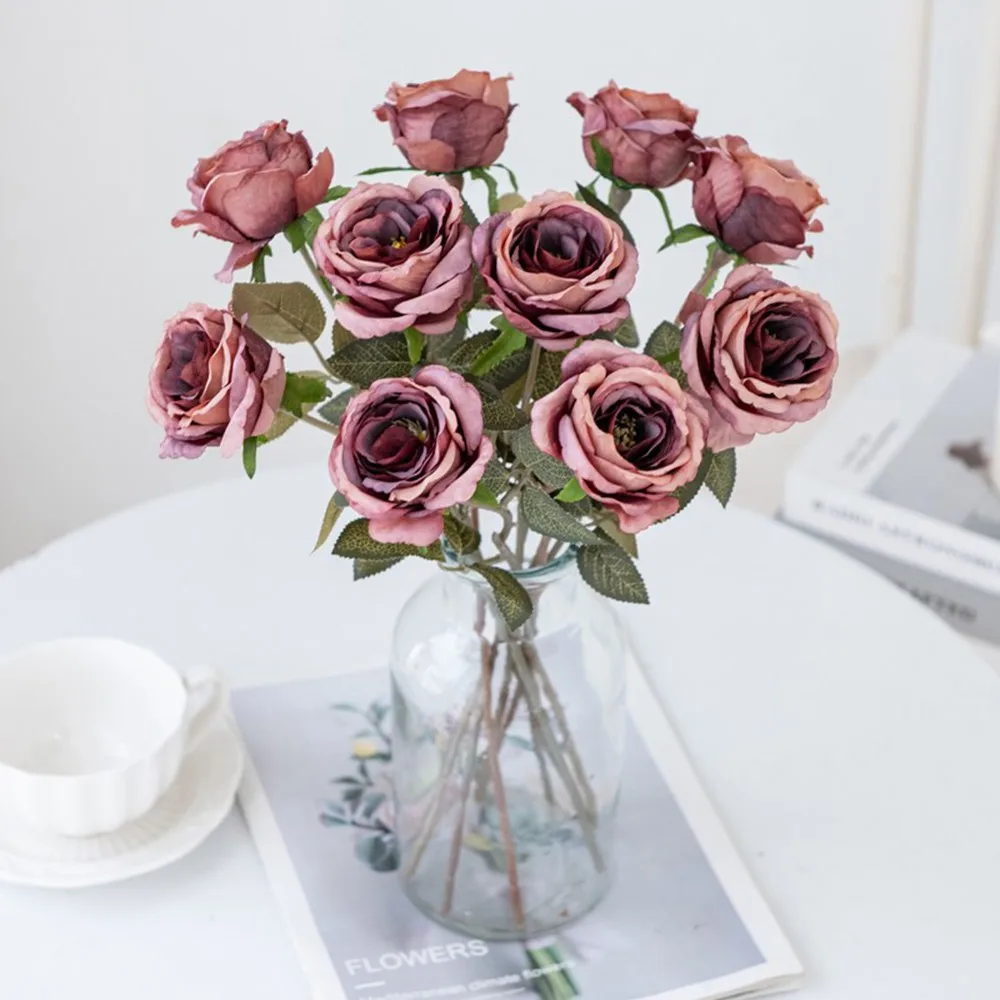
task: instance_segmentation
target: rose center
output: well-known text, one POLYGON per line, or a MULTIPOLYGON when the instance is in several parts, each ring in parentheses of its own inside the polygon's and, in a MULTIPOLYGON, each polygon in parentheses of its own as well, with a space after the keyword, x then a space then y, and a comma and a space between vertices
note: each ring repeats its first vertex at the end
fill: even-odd
POLYGON ((414 437, 422 443, 426 443, 429 437, 428 430, 415 420, 411 420, 404 418, 400 418, 393 421, 394 426, 405 428, 414 437))
POLYGON ((390 246, 394 249, 401 249, 406 246, 406 240, 403 236, 399 236, 391 241, 390 246))
POLYGON ((824 341, 818 337, 812 324, 804 317, 791 312, 780 312, 769 316, 761 323, 755 335, 747 339, 747 357, 749 369, 772 383, 781 384, 811 380, 823 367, 829 356, 829 351, 824 341))
POLYGON ((618 453, 625 453, 636 444, 637 421, 631 413, 622 413, 615 422, 612 433, 618 453))
POLYGON ((176 332, 170 339, 170 359, 161 381, 162 388, 169 395, 175 398, 182 398, 194 392, 200 391, 207 381, 209 361, 213 345, 204 331, 200 329, 176 332))
POLYGON ((595 421, 600 429, 611 435, 616 452, 638 469, 648 470, 662 467, 675 459, 684 442, 671 411, 656 401, 650 399, 633 387, 624 387, 604 400, 595 414, 595 421))

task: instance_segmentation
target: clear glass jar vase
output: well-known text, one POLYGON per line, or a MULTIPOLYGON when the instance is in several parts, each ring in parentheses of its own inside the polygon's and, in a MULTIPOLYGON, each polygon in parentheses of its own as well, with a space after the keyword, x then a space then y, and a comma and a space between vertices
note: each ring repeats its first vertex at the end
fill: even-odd
POLYGON ((393 780, 401 875, 406 895, 431 919, 474 937, 495 940, 520 939, 542 935, 589 912, 609 889, 612 870, 613 828, 619 792, 625 731, 625 646, 621 627, 609 604, 581 581, 572 549, 547 565, 514 573, 532 597, 535 614, 512 635, 497 611, 490 588, 480 575, 450 565, 413 594, 398 617, 393 640, 393 780))

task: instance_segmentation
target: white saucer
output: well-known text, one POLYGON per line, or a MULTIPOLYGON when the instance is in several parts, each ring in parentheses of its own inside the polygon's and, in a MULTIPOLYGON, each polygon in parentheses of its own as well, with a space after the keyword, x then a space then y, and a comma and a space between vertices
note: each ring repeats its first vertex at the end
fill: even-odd
POLYGON ((223 720, 184 761, 176 781, 147 815, 113 833, 87 838, 44 836, 0 822, 0 882, 51 888, 81 888, 119 881, 161 868, 185 856, 204 841, 231 811, 243 768, 243 745, 231 721, 223 720))

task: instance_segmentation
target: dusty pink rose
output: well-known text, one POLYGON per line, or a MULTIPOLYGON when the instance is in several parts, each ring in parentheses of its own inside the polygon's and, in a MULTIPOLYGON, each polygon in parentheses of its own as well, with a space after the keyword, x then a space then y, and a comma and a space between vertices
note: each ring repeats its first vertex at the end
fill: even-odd
POLYGON ((508 77, 492 78, 489 73, 462 70, 451 78, 404 86, 393 83, 386 94, 387 101, 373 110, 378 118, 389 123, 396 145, 414 168, 432 172, 458 171, 492 164, 500 156, 507 138, 507 123, 513 109, 508 94, 508 77))
POLYGON ((286 378, 283 357, 256 333, 241 324, 230 312, 195 303, 168 321, 150 373, 147 403, 150 413, 166 432, 160 451, 161 457, 197 458, 207 447, 219 446, 225 458, 240 450, 245 439, 268 431, 283 396, 286 378))
POLYGON ((626 298, 635 281, 639 260, 634 246, 626 240, 620 226, 567 193, 550 191, 537 196, 513 212, 494 215, 477 227, 473 240, 473 255, 488 289, 487 303, 500 310, 512 325, 550 350, 565 350, 582 337, 617 327, 631 313, 626 298))
POLYGON ((377 381, 354 397, 346 408, 330 457, 330 473, 334 483, 357 513, 369 519, 369 534, 377 541, 429 545, 443 533, 443 510, 470 499, 494 450, 491 440, 483 434, 482 402, 478 392, 457 373, 436 364, 421 368, 412 378, 394 378, 377 381))
POLYGON ((350 193, 332 205, 328 219, 320 226, 314 244, 315 260, 336 290, 347 298, 336 305, 336 318, 356 336, 365 340, 414 327, 425 334, 444 334, 453 330, 459 311, 471 297, 473 277, 471 250, 472 232, 462 221, 463 203, 459 192, 444 179, 421 176, 412 177, 407 187, 386 183, 359 183, 350 193))
POLYGON ((301 133, 288 133, 285 120, 263 124, 240 139, 226 144, 209 158, 199 160, 188 183, 195 209, 179 211, 172 220, 172 226, 198 225, 198 231, 234 244, 222 269, 215 277, 230 282, 235 269, 251 263, 260 249, 293 220, 318 204, 326 194, 333 176, 334 164, 329 149, 324 149, 313 162, 310 146, 301 133))
POLYGON ((532 436, 539 449, 569 465, 584 491, 606 508, 615 512, 622 530, 633 534, 677 512, 680 501, 672 493, 695 478, 703 455, 706 417, 702 405, 684 392, 676 380, 653 359, 604 341, 593 341, 569 353, 562 363, 562 383, 556 390, 536 402, 531 413, 532 436))
POLYGON ((709 445, 714 452, 749 442, 755 434, 778 432, 812 418, 826 406, 837 365, 837 320, 829 304, 817 294, 784 284, 762 267, 747 265, 734 270, 717 293, 686 319, 680 352, 681 363, 688 378, 690 390, 706 404, 710 414, 709 445))
POLYGON ((729 247, 753 263, 774 264, 797 258, 804 249, 811 257, 813 248, 804 245, 808 232, 822 232, 822 222, 812 219, 816 209, 826 202, 815 182, 800 172, 791 161, 771 159, 754 153, 742 137, 730 135, 711 140, 696 154, 693 193, 694 213, 699 223, 729 247))
POLYGON ((596 138, 613 159, 613 175, 627 183, 658 188, 670 187, 684 177, 690 165, 693 151, 700 145, 693 132, 698 112, 666 93, 651 93, 619 87, 612 81, 591 98, 580 92, 573 93, 567 100, 583 117, 583 149, 591 167, 596 167, 596 158, 591 139, 596 138))

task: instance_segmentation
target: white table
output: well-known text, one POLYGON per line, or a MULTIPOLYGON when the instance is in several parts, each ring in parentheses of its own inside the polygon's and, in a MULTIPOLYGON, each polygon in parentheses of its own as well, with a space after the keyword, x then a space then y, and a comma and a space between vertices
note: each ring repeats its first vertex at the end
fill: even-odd
MULTIPOLYGON (((897 589, 833 551, 751 513, 715 510, 710 499, 642 539, 642 564, 655 606, 625 611, 638 651, 738 846, 809 969, 802 997, 832 1000, 994 1000, 1000 993, 1000 680, 964 642, 897 589)), ((324 672, 333 657, 359 665, 384 663, 395 608, 428 567, 415 562, 362 584, 351 584, 349 564, 324 554, 308 555, 330 489, 322 467, 268 475, 264 457, 259 478, 171 496, 84 529, 0 575, 0 652, 51 635, 110 633, 153 646, 179 667, 212 662, 239 683, 324 672)), ((77 893, 0 888, 0 998, 17 1000, 306 1000, 307 991, 242 820, 235 814, 202 848, 176 866, 129 883, 77 893)))

